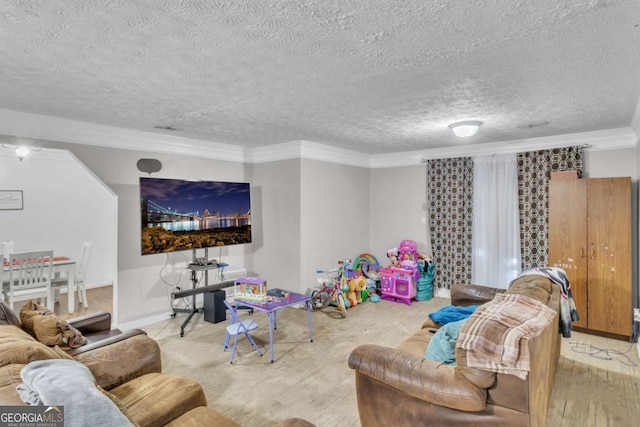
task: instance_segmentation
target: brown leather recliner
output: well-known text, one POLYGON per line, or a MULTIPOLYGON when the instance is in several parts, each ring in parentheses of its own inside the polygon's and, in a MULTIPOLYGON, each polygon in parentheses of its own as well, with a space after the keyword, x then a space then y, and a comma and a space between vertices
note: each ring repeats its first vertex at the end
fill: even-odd
MULTIPOLYGON (((540 335, 528 341, 531 364, 529 374, 526 380, 511 375, 492 372, 466 366, 466 350, 456 349, 457 367, 425 359, 425 352, 433 335, 434 322, 426 321, 422 328, 396 348, 385 347, 373 344, 362 345, 353 350, 349 358, 349 366, 355 370, 357 399, 360 421, 363 426, 371 427, 392 425, 397 426, 496 426, 500 425, 519 426, 544 426, 560 351, 559 318, 560 288, 541 276, 524 276, 506 292, 523 294, 542 302, 555 311, 554 319, 540 335)), ((451 294, 453 305, 480 304, 492 299, 501 290, 477 285, 458 285, 453 287, 451 294)))

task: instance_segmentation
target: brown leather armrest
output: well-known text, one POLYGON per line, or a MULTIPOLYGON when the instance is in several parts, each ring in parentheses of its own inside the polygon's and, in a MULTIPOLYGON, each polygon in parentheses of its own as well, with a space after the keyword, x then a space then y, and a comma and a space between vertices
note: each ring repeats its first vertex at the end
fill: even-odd
POLYGON ((505 290, 481 285, 469 284, 456 284, 451 289, 451 305, 458 306, 481 305, 493 299, 496 294, 505 292, 505 290))
POLYGON ((133 329, 114 335, 108 336, 102 339, 95 341, 91 341, 87 344, 78 348, 69 350, 66 352, 72 357, 82 353, 94 350, 103 347, 111 345, 117 342, 122 341, 134 336, 142 334, 146 335, 145 331, 138 329, 133 329))
POLYGON ((429 360, 407 353, 392 348, 368 344, 359 346, 352 351, 348 361, 349 367, 362 374, 414 397, 441 406, 464 411, 480 411, 486 407, 487 390, 474 385, 461 375, 456 367, 429 360))
POLYGON ((107 331, 111 329, 111 313, 104 311, 98 311, 100 312, 90 313, 85 315, 70 319, 67 322, 72 326, 80 331, 84 335, 97 332, 107 331))
MULTIPOLYGON (((89 368, 96 380, 97 384, 107 390, 111 389, 148 373, 161 373, 161 356, 160 349, 156 341, 144 334, 138 334, 122 340, 74 355, 75 360, 84 364, 89 368)), ((130 331, 122 335, 127 335, 130 331)))

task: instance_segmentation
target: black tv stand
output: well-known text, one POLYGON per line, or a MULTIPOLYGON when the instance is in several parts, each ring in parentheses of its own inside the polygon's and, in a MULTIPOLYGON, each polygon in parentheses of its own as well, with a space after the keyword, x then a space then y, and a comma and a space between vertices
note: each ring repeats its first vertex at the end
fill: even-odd
MULTIPOLYGON (((208 271, 216 269, 221 270, 220 278, 222 282, 220 288, 228 286, 228 284, 224 284, 224 274, 223 269, 228 266, 227 264, 215 262, 208 262, 204 264, 196 262, 196 251, 194 248, 193 253, 193 262, 188 265, 187 267, 191 272, 192 289, 187 292, 183 291, 181 292, 173 293, 172 298, 178 298, 192 296, 192 306, 190 309, 182 308, 173 308, 173 313, 171 314, 171 318, 175 318, 178 313, 188 313, 187 317, 181 325, 180 333, 180 337, 184 337, 184 332, 186 327, 191 320, 194 314, 203 312, 204 308, 197 308, 196 303, 196 294, 209 291, 208 280, 208 271), (198 288, 197 272, 204 272, 204 287, 198 288)), ((208 251, 205 247, 205 258, 208 258, 208 251)))

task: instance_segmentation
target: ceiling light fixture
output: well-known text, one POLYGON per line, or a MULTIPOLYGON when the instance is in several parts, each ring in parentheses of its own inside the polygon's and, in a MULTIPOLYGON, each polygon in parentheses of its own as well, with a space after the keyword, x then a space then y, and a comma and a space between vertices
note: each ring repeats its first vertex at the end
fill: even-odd
POLYGON ((466 138, 470 137, 476 134, 479 128, 484 122, 478 121, 462 121, 450 124, 449 127, 453 132, 456 136, 466 138))
POLYGON ((21 162, 22 160, 22 159, 28 155, 29 155, 30 151, 28 147, 24 146, 19 146, 15 149, 15 153, 18 157, 21 162))
POLYGON ((20 145, 6 144, 2 143, 1 146, 8 149, 13 150, 20 161, 22 161, 24 157, 28 156, 31 152, 40 150, 40 148, 31 146, 20 145))

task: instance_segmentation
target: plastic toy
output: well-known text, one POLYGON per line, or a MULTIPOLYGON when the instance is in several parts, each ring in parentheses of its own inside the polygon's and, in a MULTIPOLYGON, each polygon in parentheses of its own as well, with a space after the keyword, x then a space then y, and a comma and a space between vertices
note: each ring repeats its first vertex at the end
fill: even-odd
POLYGON ((401 302, 411 305, 412 301, 416 299, 416 294, 417 290, 416 283, 420 277, 420 271, 418 268, 418 260, 420 256, 417 251, 417 243, 411 240, 403 240, 400 244, 398 248, 393 248, 386 252, 392 263, 389 267, 380 270, 381 293, 380 297, 384 299, 401 302))
POLYGON ((310 294, 314 308, 319 308, 330 305, 337 307, 343 318, 346 318, 347 310, 349 303, 345 298, 344 293, 348 292, 348 288, 346 276, 348 275, 347 268, 350 262, 349 260, 339 261, 339 267, 327 271, 323 270, 317 270, 316 273, 326 275, 326 277, 318 277, 317 282, 321 287, 311 290, 310 294))
POLYGON ((417 261, 420 256, 417 250, 417 245, 415 241, 409 240, 404 240, 400 243, 399 250, 399 255, 398 260, 399 258, 400 263, 407 260, 413 261, 417 261))
POLYGON ((267 300, 267 287, 265 279, 254 277, 237 278, 234 283, 235 299, 264 302, 267 300))
POLYGON ((399 267, 399 260, 398 262, 399 255, 399 251, 397 247, 396 247, 389 249, 387 252, 387 256, 389 259, 391 263, 389 267, 399 267))
POLYGON ((354 261, 352 265, 353 269, 357 272, 359 272, 367 278, 376 281, 380 279, 379 273, 380 265, 377 259, 373 255, 366 253, 364 253, 357 256, 354 261))

